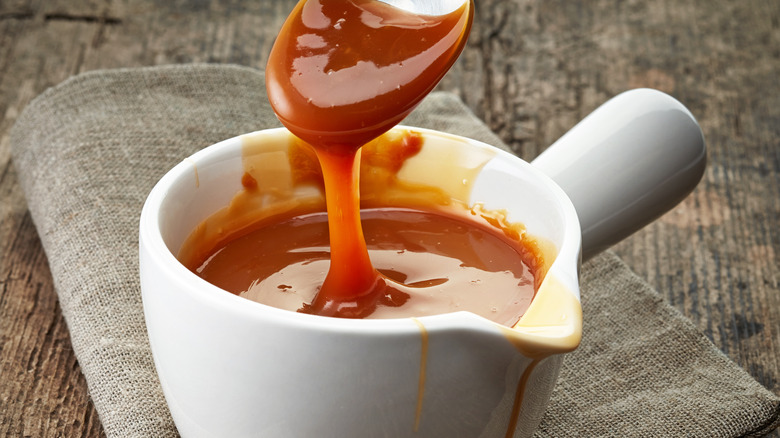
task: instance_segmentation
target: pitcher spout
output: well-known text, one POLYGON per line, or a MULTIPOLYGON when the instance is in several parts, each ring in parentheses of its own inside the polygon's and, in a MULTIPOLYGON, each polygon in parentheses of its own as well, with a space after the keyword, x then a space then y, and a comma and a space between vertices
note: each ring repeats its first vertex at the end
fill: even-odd
POLYGON ((575 282, 565 280, 554 274, 548 274, 543 281, 530 306, 521 319, 511 328, 502 327, 503 334, 525 357, 539 359, 553 355, 571 352, 579 346, 582 335, 582 313, 577 286, 575 282))

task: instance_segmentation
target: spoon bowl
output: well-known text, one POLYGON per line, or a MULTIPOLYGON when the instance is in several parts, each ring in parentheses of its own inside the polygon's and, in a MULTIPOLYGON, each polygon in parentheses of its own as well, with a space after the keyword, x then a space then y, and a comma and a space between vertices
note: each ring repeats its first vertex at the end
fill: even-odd
POLYGON ((395 126, 413 110, 444 76, 463 50, 473 19, 473 2, 460 0, 440 0, 429 2, 402 0, 360 0, 352 2, 313 0, 301 0, 285 22, 271 51, 266 70, 266 86, 270 103, 278 118, 292 133, 312 145, 356 149, 395 126))

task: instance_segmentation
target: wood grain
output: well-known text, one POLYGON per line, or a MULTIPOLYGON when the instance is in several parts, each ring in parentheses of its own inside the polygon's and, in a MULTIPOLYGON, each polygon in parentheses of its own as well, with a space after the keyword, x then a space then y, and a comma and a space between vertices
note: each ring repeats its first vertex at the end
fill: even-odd
MULTIPOLYGON (((780 70, 780 2, 769 0, 644 1, 478 0, 473 32, 466 51, 439 88, 455 92, 523 158, 532 159, 593 109, 619 92, 635 87, 653 87, 671 94, 687 105, 702 125, 709 150, 709 165, 700 187, 677 208, 617 247, 619 255, 731 358, 770 390, 780 394, 780 95, 777 83, 780 70)), ((0 4, 0 210, 0 436, 99 436, 104 435, 73 352, 48 268, 10 158, 9 131, 20 111, 38 94, 72 75, 89 70, 190 62, 236 63, 262 69, 276 32, 294 1, 102 0, 3 0, 0 4)))

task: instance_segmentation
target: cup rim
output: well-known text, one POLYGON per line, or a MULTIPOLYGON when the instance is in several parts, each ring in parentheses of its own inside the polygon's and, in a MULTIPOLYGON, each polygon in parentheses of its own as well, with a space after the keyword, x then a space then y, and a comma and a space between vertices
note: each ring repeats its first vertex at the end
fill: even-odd
MULTIPOLYGON (((459 311, 426 316, 383 319, 353 319, 325 317, 289 311, 246 299, 226 291, 202 279, 187 269, 176 257, 166 244, 159 226, 161 209, 173 183, 191 172, 192 166, 235 147, 240 147, 242 138, 249 135, 276 134, 289 131, 284 127, 263 129, 239 135, 210 145, 185 158, 163 175, 151 190, 142 208, 139 223, 139 251, 147 256, 158 268, 168 271, 168 277, 175 280, 182 289, 188 291, 193 299, 207 302, 216 309, 222 309, 247 317, 279 320, 286 323, 294 322, 304 327, 332 332, 371 334, 405 331, 420 333, 414 319, 424 323, 427 327, 449 327, 469 321, 476 322, 487 322, 486 327, 503 326, 467 311, 459 311)), ((535 180, 543 184, 554 198, 564 217, 565 236, 554 260, 550 266, 543 282, 552 277, 565 284, 579 302, 579 283, 578 278, 580 265, 581 233, 575 209, 565 192, 549 177, 529 163, 506 151, 474 139, 431 129, 397 125, 393 130, 412 130, 423 134, 444 137, 489 150, 532 175, 535 180)))

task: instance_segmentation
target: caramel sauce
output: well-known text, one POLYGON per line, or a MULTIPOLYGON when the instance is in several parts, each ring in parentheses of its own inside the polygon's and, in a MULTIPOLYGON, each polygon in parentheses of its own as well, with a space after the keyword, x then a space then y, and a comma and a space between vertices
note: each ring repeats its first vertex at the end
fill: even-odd
POLYGON ((398 123, 428 94, 448 70, 461 50, 470 26, 472 9, 466 5, 449 14, 434 17, 413 14, 375 0, 302 0, 294 9, 284 24, 270 54, 266 72, 266 84, 271 105, 282 123, 294 134, 313 146, 323 170, 330 238, 330 263, 328 272, 317 294, 304 311, 327 316, 366 317, 383 296, 393 296, 396 303, 406 293, 372 266, 361 225, 359 184, 361 147, 398 123))
MULTIPOLYGON (((451 145, 424 144, 421 135, 412 131, 393 131, 371 142, 363 148, 361 170, 362 226, 373 268, 392 286, 359 302, 359 307, 350 309, 348 316, 364 318, 394 318, 429 315, 467 310, 511 328, 529 306, 545 268, 543 252, 538 241, 526 235, 523 225, 507 222, 503 211, 486 211, 479 205, 469 207, 458 198, 461 187, 447 189, 428 183, 399 177, 406 163, 419 154, 437 156, 451 145)), ((247 138, 242 189, 227 207, 208 218, 190 236, 180 250, 179 260, 192 271, 213 284, 243 297, 287 310, 308 312, 332 263, 333 244, 329 239, 330 216, 323 211, 323 169, 318 169, 317 158, 307 144, 293 139, 285 149, 254 154, 254 143, 247 138), (313 198, 295 197, 296 189, 313 189, 313 198), (258 161, 268 166, 259 172, 258 161)), ((493 156, 483 152, 457 167, 439 169, 450 174, 442 177, 423 163, 429 179, 445 186, 447 181, 466 181, 493 156)))
MULTIPOLYGON (((488 223, 470 218, 470 210, 453 208, 423 211, 415 208, 363 208, 362 219, 369 254, 376 269, 395 286, 360 303, 360 308, 349 309, 349 316, 364 318, 396 318, 431 315, 466 310, 507 326, 514 324, 528 307, 534 294, 534 275, 523 261, 521 253, 525 251, 488 223)), ((332 248, 328 241, 328 218, 325 213, 292 211, 288 215, 276 216, 258 224, 255 229, 218 246, 205 260, 189 264, 198 275, 211 283, 248 299, 291 311, 308 311, 329 268, 332 248)))

